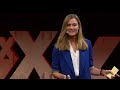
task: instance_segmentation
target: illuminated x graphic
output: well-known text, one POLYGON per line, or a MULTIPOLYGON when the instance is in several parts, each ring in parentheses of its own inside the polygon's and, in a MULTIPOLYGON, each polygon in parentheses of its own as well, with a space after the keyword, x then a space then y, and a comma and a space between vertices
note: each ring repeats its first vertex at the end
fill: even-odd
POLYGON ((55 35, 56 35, 57 31, 41 31, 36 40, 35 39, 35 43, 32 39, 28 31, 10 31, 10 32, 17 42, 18 44, 21 48, 25 54, 25 57, 24 58, 16 70, 11 77, 12 78, 28 78, 30 74, 34 67, 41 78, 41 75, 45 72, 49 73, 47 74, 49 75, 51 71, 51 69, 49 65, 46 61, 44 57, 43 58, 43 54, 48 47, 55 35), (20 77, 21 76, 23 77, 20 77))
POLYGON ((10 70, 14 65, 18 59, 17 53, 16 55, 12 49, 13 44, 14 46, 15 41, 13 37, 9 37, 7 41, 6 38, 2 37, 0 37, 0 44, 1 48, 0 55, 0 67, 3 67, 1 68, 0 69, 0 71, 3 73, 0 73, 1 77, 0 75, 0 78, 5 78, 6 74, 8 74, 8 73, 10 70))
MULTIPOLYGON (((120 41, 120 37, 98 37, 98 38, 95 43, 93 47, 93 51, 94 49, 93 54, 93 58, 95 67, 100 68, 101 68, 111 54, 117 45, 120 41)), ((96 76, 97 77, 93 76, 93 78, 98 78, 96 79, 101 78, 106 78, 101 76, 100 77, 96 76)))

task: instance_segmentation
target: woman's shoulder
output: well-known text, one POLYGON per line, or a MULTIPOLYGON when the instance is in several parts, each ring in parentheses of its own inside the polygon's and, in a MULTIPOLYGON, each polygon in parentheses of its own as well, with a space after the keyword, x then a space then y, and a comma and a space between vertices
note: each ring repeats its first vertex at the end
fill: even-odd
POLYGON ((54 44, 52 48, 54 49, 52 50, 55 50, 59 51, 59 50, 56 46, 56 44, 54 44))
POLYGON ((87 39, 84 40, 88 43, 91 43, 91 40, 87 39))

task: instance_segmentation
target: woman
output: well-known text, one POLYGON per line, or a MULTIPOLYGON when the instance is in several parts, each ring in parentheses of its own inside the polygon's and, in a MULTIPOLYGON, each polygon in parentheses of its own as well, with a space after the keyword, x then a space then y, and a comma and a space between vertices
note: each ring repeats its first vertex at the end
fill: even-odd
MULTIPOLYGON (((55 45, 53 49, 52 56, 52 73, 53 77, 57 78, 58 79, 91 79, 91 74, 96 75, 101 75, 105 76, 109 73, 113 73, 109 70, 103 70, 95 68, 93 64, 92 55, 92 48, 91 41, 87 39, 83 36, 82 30, 82 26, 80 20, 76 14, 70 14, 65 17, 61 30, 61 32, 55 45)), ((113 77, 115 77, 114 75, 113 77)))

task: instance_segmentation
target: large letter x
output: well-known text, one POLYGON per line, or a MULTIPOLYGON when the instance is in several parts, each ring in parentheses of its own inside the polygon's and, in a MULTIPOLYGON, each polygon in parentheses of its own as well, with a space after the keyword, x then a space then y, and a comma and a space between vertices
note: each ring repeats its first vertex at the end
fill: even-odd
MULTIPOLYGON (((44 51, 45 51, 51 42, 54 37, 57 33, 57 31, 41 31, 37 38, 35 42, 32 39, 28 31, 10 31, 10 32, 17 42, 18 44, 21 48, 25 54, 25 57, 24 58, 16 70, 11 77, 11 79, 17 78, 21 79, 19 78, 26 78, 26 79, 28 78, 30 74, 33 69, 34 68, 35 68, 39 75, 40 76, 45 72, 47 72, 47 75, 49 75, 50 75, 51 69, 50 65, 48 64, 43 56, 44 51)), ((50 76, 48 76, 46 76, 48 77, 50 76)))

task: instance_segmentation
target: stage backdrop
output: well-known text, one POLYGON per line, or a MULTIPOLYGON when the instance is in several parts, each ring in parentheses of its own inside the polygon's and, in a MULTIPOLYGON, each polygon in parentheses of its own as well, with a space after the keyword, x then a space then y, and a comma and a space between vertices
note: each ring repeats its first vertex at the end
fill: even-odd
MULTIPOLYGON (((120 60, 119 56, 120 50, 120 30, 119 24, 120 18, 120 13, 100 12, 90 12, 74 11, 70 12, 70 11, 51 12, 35 11, 30 11, 22 12, 24 11, 20 11, 18 12, 1 12, 0 17, 0 79, 54 79, 51 75, 51 55, 53 47, 57 39, 65 16, 70 13, 74 13, 78 15, 81 20, 83 29, 84 36, 88 39, 90 39, 92 43, 93 47, 93 59, 95 67, 103 69, 112 69, 113 65, 120 69, 120 60)), ((107 79, 101 76, 92 76, 92 79, 107 79)), ((120 72, 117 73, 120 74, 120 72)))

